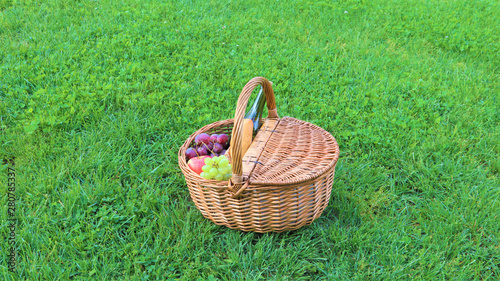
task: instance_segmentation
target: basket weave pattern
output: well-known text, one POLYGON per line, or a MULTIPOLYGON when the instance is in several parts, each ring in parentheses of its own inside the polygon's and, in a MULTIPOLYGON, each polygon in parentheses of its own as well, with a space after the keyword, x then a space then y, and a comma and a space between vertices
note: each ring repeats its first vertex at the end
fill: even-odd
POLYGON ((258 77, 251 80, 244 88, 238 102, 235 118, 212 123, 202 128, 190 136, 179 150, 179 165, 186 179, 191 198, 204 217, 208 218, 217 224, 244 231, 267 232, 278 232, 294 230, 309 224, 319 217, 328 204, 333 183, 335 168, 339 154, 338 144, 331 134, 313 124, 290 117, 278 118, 271 85, 267 79, 258 77), (207 180, 196 174, 186 165, 185 152, 192 144, 196 135, 201 133, 216 134, 226 133, 235 139, 234 145, 241 148, 241 128, 248 99, 253 89, 262 84, 266 97, 269 115, 265 120, 277 120, 278 124, 266 142, 264 150, 258 157, 258 162, 248 176, 243 175, 243 155, 237 151, 230 156, 233 167, 233 178, 230 182, 224 181, 207 180))

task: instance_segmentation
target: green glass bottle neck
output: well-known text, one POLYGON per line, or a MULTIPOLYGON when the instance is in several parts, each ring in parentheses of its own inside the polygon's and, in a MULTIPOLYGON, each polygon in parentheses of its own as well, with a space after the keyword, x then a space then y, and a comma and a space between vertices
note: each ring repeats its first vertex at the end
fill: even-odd
POLYGON ((248 112, 245 116, 245 118, 255 120, 255 118, 260 117, 261 119, 266 101, 265 96, 263 92, 263 89, 261 88, 252 106, 248 112))
POLYGON ((256 102, 258 105, 257 111, 259 116, 259 118, 261 118, 264 110, 264 108, 266 104, 266 99, 262 87, 261 90, 259 92, 256 102))
POLYGON ((262 121, 262 117, 266 101, 264 93, 262 87, 261 88, 252 106, 248 112, 245 116, 246 119, 250 119, 253 121, 254 133, 255 134, 258 130, 260 128, 262 121))

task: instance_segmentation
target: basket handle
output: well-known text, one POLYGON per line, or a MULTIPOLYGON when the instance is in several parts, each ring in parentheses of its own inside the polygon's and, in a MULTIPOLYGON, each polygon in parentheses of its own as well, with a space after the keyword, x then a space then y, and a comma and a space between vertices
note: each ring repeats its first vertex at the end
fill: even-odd
POLYGON ((268 114, 267 118, 279 118, 277 111, 274 93, 273 91, 271 82, 263 77, 255 77, 248 82, 244 87, 239 97, 237 104, 235 115, 233 131, 232 132, 233 144, 236 148, 231 150, 232 168, 232 178, 229 182, 229 188, 232 192, 240 194, 243 183, 242 172, 243 174, 243 165, 242 160, 243 156, 241 152, 242 140, 242 132, 244 116, 247 107, 248 101, 253 91, 257 86, 261 85, 266 98, 266 102, 268 110, 268 114))

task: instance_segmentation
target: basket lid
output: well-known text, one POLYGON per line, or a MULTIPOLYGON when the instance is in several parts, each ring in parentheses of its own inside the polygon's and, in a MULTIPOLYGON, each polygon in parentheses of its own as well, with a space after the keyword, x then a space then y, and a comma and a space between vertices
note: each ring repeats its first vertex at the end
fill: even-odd
POLYGON ((339 156, 339 147, 334 137, 324 129, 310 123, 290 117, 285 117, 281 119, 266 119, 249 148, 242 159, 243 169, 243 180, 255 185, 277 186, 296 184, 315 179, 335 167, 339 156))
POLYGON ((262 188, 272 188, 276 186, 304 184, 321 176, 335 167, 339 156, 339 147, 333 136, 323 129, 310 123, 289 117, 279 118, 271 82, 263 77, 255 77, 248 82, 243 89, 238 99, 231 138, 233 139, 231 143, 232 177, 228 182, 228 186, 232 199, 241 196, 248 186, 262 186, 262 188), (268 116, 265 122, 257 134, 248 150, 244 152, 242 148, 243 123, 245 110, 250 96, 254 88, 261 85, 266 98, 266 103, 268 111, 268 116))

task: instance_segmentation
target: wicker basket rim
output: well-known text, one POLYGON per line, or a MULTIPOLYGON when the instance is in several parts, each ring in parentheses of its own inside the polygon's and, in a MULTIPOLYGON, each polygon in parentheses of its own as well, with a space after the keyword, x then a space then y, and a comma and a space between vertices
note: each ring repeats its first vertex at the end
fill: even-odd
MULTIPOLYGON (((234 119, 227 119, 225 120, 217 121, 204 126, 189 136, 179 150, 178 155, 179 164, 184 171, 188 173, 197 180, 203 183, 204 186, 220 189, 228 188, 227 181, 208 180, 201 177, 189 168, 185 159, 185 152, 192 144, 196 135, 209 132, 214 129, 224 125, 229 126, 234 124, 234 119)), ((296 185, 316 179, 336 166, 339 156, 339 151, 338 144, 333 136, 327 131, 318 126, 306 121, 286 116, 284 118, 297 120, 304 123, 310 124, 310 125, 322 130, 330 136, 335 143, 335 155, 329 166, 326 166, 312 177, 293 181, 279 182, 267 181, 269 182, 250 181, 251 186, 281 186, 296 185)))

